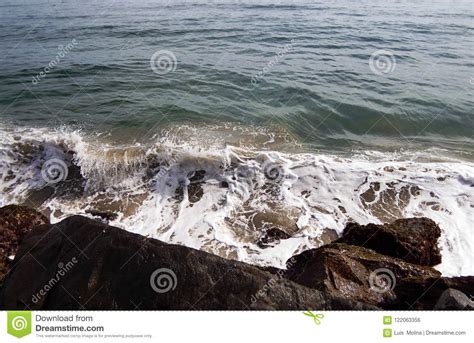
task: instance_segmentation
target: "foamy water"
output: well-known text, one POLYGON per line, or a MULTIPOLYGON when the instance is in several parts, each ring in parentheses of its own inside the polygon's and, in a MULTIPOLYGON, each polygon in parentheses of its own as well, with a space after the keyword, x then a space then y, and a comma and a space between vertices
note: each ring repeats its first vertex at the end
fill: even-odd
POLYGON ((184 134, 178 131, 156 136, 141 144, 112 144, 103 137, 85 135, 79 131, 42 129, 1 129, 0 204, 25 203, 50 214, 53 223, 75 214, 88 215, 87 210, 108 211, 119 215, 109 223, 127 230, 167 242, 189 246, 233 259, 266 266, 284 267, 287 259, 301 251, 320 246, 322 233, 331 228, 340 234, 349 220, 364 224, 389 222, 398 218, 427 216, 438 223, 443 231, 439 242, 444 262, 436 268, 446 275, 474 275, 472 256, 474 245, 472 234, 474 199, 474 166, 472 162, 443 157, 440 150, 394 152, 356 151, 344 156, 313 153, 291 153, 268 149, 282 137, 272 132, 229 127, 219 131, 190 129, 184 134), (44 175, 47 161, 63 161, 67 169, 67 178, 54 184, 44 175), (291 236, 262 249, 257 243, 268 228, 278 227, 291 236), (247 143, 226 144, 226 132, 240 133, 247 143), (207 141, 205 137, 213 137, 214 142, 207 141))

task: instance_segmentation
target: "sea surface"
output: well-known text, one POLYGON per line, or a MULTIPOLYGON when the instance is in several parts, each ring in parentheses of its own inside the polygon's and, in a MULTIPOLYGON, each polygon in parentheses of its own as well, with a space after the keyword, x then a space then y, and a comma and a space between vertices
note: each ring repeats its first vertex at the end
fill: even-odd
POLYGON ((90 1, 0 0, 0 205, 21 202, 51 215, 53 223, 75 213, 94 217, 99 212, 108 212, 112 224, 137 233, 259 265, 285 266, 285 261, 294 254, 324 244, 324 233, 335 231, 340 234, 348 221, 383 223, 404 217, 428 217, 440 224, 443 261, 437 268, 446 275, 473 275, 474 227, 474 3, 470 1, 347 1, 132 1, 114 0, 90 1), (264 244, 266 230, 277 227, 292 237, 264 244))

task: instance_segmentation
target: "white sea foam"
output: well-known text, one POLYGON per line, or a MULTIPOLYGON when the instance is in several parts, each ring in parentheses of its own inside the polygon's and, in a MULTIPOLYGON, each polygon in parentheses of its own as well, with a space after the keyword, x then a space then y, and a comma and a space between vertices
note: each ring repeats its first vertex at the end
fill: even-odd
POLYGON ((331 228, 340 234, 349 220, 364 224, 386 222, 403 217, 429 217, 440 225, 443 234, 439 242, 444 262, 436 268, 446 275, 474 275, 473 253, 474 163, 452 159, 441 162, 437 151, 385 153, 373 151, 355 152, 349 157, 324 154, 293 154, 268 150, 262 142, 272 144, 277 140, 268 131, 255 134, 263 148, 259 149, 252 144, 228 144, 213 131, 213 141, 206 140, 203 134, 193 132, 191 137, 170 133, 150 139, 144 144, 107 144, 96 137, 86 136, 77 131, 36 129, 9 129, 2 128, 0 144, 0 205, 27 202, 51 213, 52 222, 56 222, 72 214, 86 214, 87 210, 111 211, 119 215, 110 223, 127 230, 169 242, 188 246, 254 264, 284 267, 285 261, 293 255, 321 244, 321 234, 331 228), (61 183, 50 185, 41 177, 41 166, 51 158, 60 158, 71 168, 68 179, 61 183), (270 226, 283 229, 292 237, 263 248, 256 243, 270 226))

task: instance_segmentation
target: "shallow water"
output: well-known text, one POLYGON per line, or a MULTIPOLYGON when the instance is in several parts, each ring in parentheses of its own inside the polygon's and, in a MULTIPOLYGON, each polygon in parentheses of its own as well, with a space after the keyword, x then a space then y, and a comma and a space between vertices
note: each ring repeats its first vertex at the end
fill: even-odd
POLYGON ((474 143, 473 138, 473 6, 471 1, 357 1, 267 3, 238 2, 100 1, 66 1, 59 3, 3 1, 0 5, 0 47, 3 53, 0 65, 0 174, 0 204, 22 202, 51 213, 53 221, 89 210, 111 211, 119 215, 112 223, 136 232, 252 263, 280 266, 295 253, 321 244, 321 233, 331 228, 340 233, 349 219, 362 223, 390 221, 398 217, 428 216, 442 226, 443 264, 437 268, 447 275, 473 274, 474 143), (263 249, 256 244, 268 227, 282 227, 293 237, 263 249))

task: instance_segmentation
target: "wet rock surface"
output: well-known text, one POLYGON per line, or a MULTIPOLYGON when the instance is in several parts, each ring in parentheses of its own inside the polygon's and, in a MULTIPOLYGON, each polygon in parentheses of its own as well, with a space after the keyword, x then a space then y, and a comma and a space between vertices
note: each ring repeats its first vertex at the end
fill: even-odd
POLYGON ((397 305, 398 301, 394 288, 399 280, 408 277, 427 277, 438 278, 442 275, 433 268, 409 263, 402 260, 376 253, 372 250, 357 246, 340 243, 333 243, 319 248, 306 251, 293 257, 294 262, 288 265, 288 278, 295 282, 323 292, 326 298, 330 300, 332 309, 338 307, 336 300, 340 302, 349 299, 371 306, 381 308, 390 308, 397 305))
POLYGON ((39 227, 26 238, 17 256, 11 273, 6 280, 0 296, 0 307, 12 309, 111 309, 180 309, 184 310, 213 309, 285 309, 326 308, 325 301, 320 293, 282 278, 268 286, 273 275, 254 266, 230 260, 182 246, 168 244, 125 231, 84 217, 73 216, 55 225, 39 227), (41 291, 52 279, 56 280, 53 287, 41 296, 41 291), (66 265, 70 265, 70 269, 57 279, 58 271, 66 265), (39 276, 32 280, 31 275, 39 276), (36 244, 40 240, 44 243, 36 244))
POLYGON ((11 257, 15 255, 24 237, 33 227, 45 224, 49 224, 49 220, 42 214, 34 210, 27 207, 14 205, 10 205, 0 208, 0 285, 11 264, 11 257))
POLYGON ((384 255, 400 258, 408 262, 428 266, 434 266, 441 263, 441 254, 437 242, 441 234, 439 226, 433 221, 427 218, 410 218, 408 219, 399 219, 389 224, 379 225, 375 224, 361 225, 354 223, 349 223, 346 227, 341 238, 337 240, 337 242, 366 247, 384 255))
MULTIPOLYGON (((365 226, 360 230, 354 226, 342 236, 353 245, 338 241, 297 254, 288 260, 286 270, 270 267, 259 267, 227 259, 183 246, 169 244, 125 231, 99 221, 74 215, 54 225, 38 225, 24 237, 0 294, 0 309, 45 309, 132 310, 136 309, 179 310, 295 310, 318 309, 324 310, 419 309, 472 309, 474 276, 446 278, 430 266, 411 263, 412 258, 389 256, 401 255, 398 244, 415 242, 405 238, 409 234, 427 238, 421 241, 424 253, 417 255, 416 260, 428 264, 436 260, 437 240, 427 236, 422 227, 432 228, 432 222, 423 218, 383 225, 365 226), (358 246, 362 239, 362 233, 374 233, 375 227, 390 233, 393 244, 383 248, 373 242, 374 249, 358 246), (401 232, 392 232, 396 226, 401 232)), ((267 232, 267 239, 285 239, 281 232, 267 232)), ((31 220, 36 225, 44 222, 45 218, 32 216, 31 220)), ((430 233, 436 235, 437 230, 433 229, 430 233)))
POLYGON ((435 306, 433 310, 474 310, 474 302, 468 298, 465 294, 455 289, 449 288, 443 292, 441 296, 435 306))
POLYGON ((444 292, 449 289, 454 289, 464 294, 470 300, 474 300, 474 276, 462 276, 458 277, 419 277, 405 278, 396 284, 395 291, 399 300, 398 309, 431 310, 437 307, 437 309, 450 309, 445 301, 438 303, 444 292), (443 303, 447 308, 441 308, 443 303))

